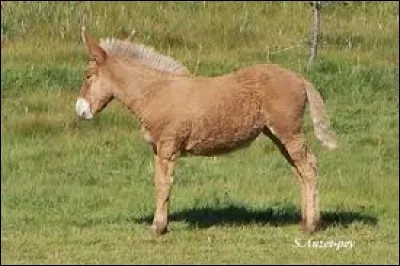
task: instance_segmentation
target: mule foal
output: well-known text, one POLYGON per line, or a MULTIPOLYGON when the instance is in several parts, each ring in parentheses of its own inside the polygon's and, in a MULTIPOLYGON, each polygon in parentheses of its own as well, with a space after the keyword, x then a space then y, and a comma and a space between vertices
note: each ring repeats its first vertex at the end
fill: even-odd
POLYGON ((302 193, 302 222, 304 232, 313 232, 316 228, 320 217, 317 186, 318 182, 316 160, 313 154, 307 150, 301 128, 305 104, 309 103, 316 137, 327 147, 332 149, 336 147, 336 138, 334 132, 330 130, 323 100, 317 90, 307 81, 299 75, 277 65, 256 65, 217 77, 194 77, 179 63, 167 57, 125 41, 107 39, 97 43, 87 32, 83 31, 83 37, 91 58, 76 102, 75 109, 78 116, 84 119, 92 119, 96 113, 100 113, 114 98, 131 110, 134 115, 140 119, 141 131, 145 140, 151 145, 154 153, 154 182, 156 205, 152 227, 155 233, 162 234, 168 230, 168 206, 174 179, 174 165, 178 157, 188 155, 217 155, 246 147, 262 132, 273 140, 291 166, 300 181, 302 193))

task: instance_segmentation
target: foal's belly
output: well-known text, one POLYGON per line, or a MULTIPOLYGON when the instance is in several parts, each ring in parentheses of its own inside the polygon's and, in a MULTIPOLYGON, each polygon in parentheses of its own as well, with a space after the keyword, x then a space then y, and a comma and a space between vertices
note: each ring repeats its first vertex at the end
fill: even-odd
POLYGON ((192 133, 186 143, 185 152, 188 154, 208 156, 216 155, 230 152, 247 147, 252 143, 252 141, 258 137, 261 131, 261 127, 257 127, 253 128, 251 127, 249 128, 244 128, 238 129, 234 131, 229 130, 216 132, 212 130, 206 130, 201 132, 197 132, 192 133))
POLYGON ((235 102, 234 100, 226 101, 222 104, 210 104, 210 107, 191 121, 191 131, 186 142, 185 149, 187 153, 199 155, 213 155, 230 152, 242 148, 247 147, 260 133, 265 125, 263 117, 262 117, 257 103, 249 97, 235 102))

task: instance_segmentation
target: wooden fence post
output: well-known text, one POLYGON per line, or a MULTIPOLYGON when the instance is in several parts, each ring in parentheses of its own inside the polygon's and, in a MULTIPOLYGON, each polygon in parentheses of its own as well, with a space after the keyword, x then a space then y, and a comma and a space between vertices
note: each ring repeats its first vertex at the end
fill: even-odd
POLYGON ((312 22, 310 30, 310 55, 308 64, 307 68, 309 68, 314 61, 317 55, 318 41, 319 41, 320 33, 320 17, 321 5, 321 1, 312 1, 312 22))

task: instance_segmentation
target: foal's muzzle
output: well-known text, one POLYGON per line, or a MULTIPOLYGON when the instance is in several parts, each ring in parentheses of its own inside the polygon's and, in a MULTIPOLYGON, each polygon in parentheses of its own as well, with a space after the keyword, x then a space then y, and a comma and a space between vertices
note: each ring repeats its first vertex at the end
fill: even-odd
POLYGON ((76 112, 79 117, 85 119, 89 119, 93 118, 93 115, 90 109, 90 105, 89 104, 86 100, 82 98, 78 98, 76 102, 75 109, 76 112))

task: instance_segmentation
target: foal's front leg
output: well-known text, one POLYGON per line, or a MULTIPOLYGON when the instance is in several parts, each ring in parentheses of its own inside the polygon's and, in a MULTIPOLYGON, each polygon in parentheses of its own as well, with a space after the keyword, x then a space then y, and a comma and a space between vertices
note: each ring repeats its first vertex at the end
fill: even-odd
POLYGON ((155 155, 155 169, 154 182, 156 197, 156 209, 154 214, 154 218, 152 226, 152 230, 157 234, 163 234, 167 232, 168 222, 168 209, 170 194, 173 185, 174 177, 173 178, 175 160, 174 156, 166 156, 169 154, 165 154, 162 149, 158 149, 157 155, 155 155))

